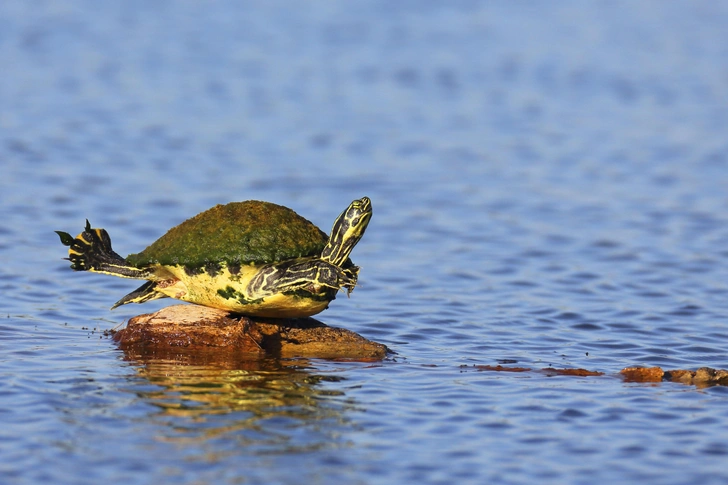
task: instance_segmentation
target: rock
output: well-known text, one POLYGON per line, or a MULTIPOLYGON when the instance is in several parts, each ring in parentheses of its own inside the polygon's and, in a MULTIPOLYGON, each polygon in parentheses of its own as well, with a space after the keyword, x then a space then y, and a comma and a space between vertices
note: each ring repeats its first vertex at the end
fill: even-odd
POLYGON ((630 382, 653 382, 668 381, 703 387, 719 385, 728 385, 728 370, 719 369, 715 369, 708 367, 703 367, 694 371, 682 369, 668 370, 664 370, 659 367, 646 368, 638 367, 630 367, 623 369, 620 373, 624 379, 630 382))
POLYGON ((695 371, 685 370, 674 370, 666 371, 665 375, 665 379, 675 382, 681 382, 687 384, 691 384, 702 387, 717 385, 728 385, 728 371, 721 369, 715 369, 708 367, 702 367, 695 371))
MULTIPOLYGON (((593 376, 601 376, 605 373, 596 371, 590 371, 585 369, 565 368, 552 368, 554 367, 543 368, 539 371, 531 368, 523 367, 508 367, 500 365, 495 366, 489 365, 474 365, 473 367, 479 371, 510 372, 540 372, 548 376, 557 376, 561 375, 566 376, 578 376, 582 377, 593 376)), ((460 366, 464 368, 468 366, 460 366)))
MULTIPOLYGON (((508 367, 504 366, 500 365, 495 366, 489 365, 474 365, 473 367, 479 371, 484 371, 507 372, 528 372, 533 370, 531 368, 521 367, 508 367)), ((466 367, 468 366, 460 366, 462 367, 466 367)))
POLYGON ((694 372, 689 370, 676 369, 667 371, 664 376, 665 380, 687 384, 692 384, 694 372))
MULTIPOLYGON (((656 383, 664 381, 676 382, 703 388, 713 386, 728 386, 728 370, 704 367, 694 371, 678 369, 674 370, 664 370, 659 367, 648 368, 635 366, 625 368, 617 375, 627 382, 648 383, 656 383)), ((607 376, 604 372, 575 368, 555 368, 549 367, 538 370, 526 367, 510 367, 499 365, 460 365, 463 370, 472 368, 478 371, 509 372, 528 372, 539 373, 549 376, 576 376, 580 377, 607 376)))
POLYGON ((633 382, 658 382, 662 381, 665 372, 659 367, 653 367, 649 368, 641 367, 628 367, 623 369, 620 373, 626 381, 633 382))
POLYGON ((281 356, 288 357, 335 358, 365 360, 382 360, 389 352, 385 345, 370 341, 355 333, 341 328, 330 327, 319 321, 311 318, 289 319, 277 319, 251 318, 232 314, 226 311, 194 305, 174 305, 162 309, 155 313, 141 315, 131 318, 125 328, 116 332, 113 336, 123 350, 131 349, 161 352, 166 352, 179 350, 208 352, 212 351, 281 356))
POLYGON ((573 369, 559 369, 550 367, 541 369, 541 372, 549 376, 559 376, 557 375, 566 376, 591 377, 594 376, 603 376, 605 373, 597 371, 592 371, 584 369, 579 368, 573 369))

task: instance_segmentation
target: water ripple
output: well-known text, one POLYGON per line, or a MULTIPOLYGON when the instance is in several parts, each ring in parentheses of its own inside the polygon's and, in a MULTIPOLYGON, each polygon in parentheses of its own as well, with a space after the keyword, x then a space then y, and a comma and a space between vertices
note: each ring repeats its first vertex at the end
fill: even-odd
POLYGON ((161 5, 106 8, 80 0, 61 9, 45 5, 1 4, 5 91, 2 96, 0 240, 0 403, 3 474, 17 483, 97 483, 122 478, 128 483, 528 483, 723 483, 726 479, 726 387, 699 389, 675 383, 624 383, 614 375, 626 365, 726 368, 728 237, 725 203, 725 86, 713 81, 726 44, 725 7, 665 5, 657 17, 649 6, 588 4, 559 8, 464 2, 410 4, 363 2, 346 9, 328 5, 306 10, 272 4, 161 5), (216 203, 260 198, 289 205, 328 231, 338 209, 362 194, 375 200, 375 218, 351 257, 362 268, 360 284, 350 299, 338 298, 320 318, 389 345, 397 354, 383 363, 229 360, 200 363, 183 354, 155 359, 123 354, 102 332, 170 302, 160 301, 108 311, 110 304, 137 286, 131 281, 71 272, 53 230, 80 231, 86 218, 110 231, 116 252, 136 252, 184 219, 216 203), (472 370, 474 365, 577 367, 605 371, 606 376, 585 378, 472 370))

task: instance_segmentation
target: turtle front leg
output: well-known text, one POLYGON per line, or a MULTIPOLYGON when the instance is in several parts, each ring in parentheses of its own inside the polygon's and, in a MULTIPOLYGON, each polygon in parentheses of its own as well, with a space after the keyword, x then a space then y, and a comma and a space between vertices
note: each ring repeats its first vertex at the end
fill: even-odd
POLYGON ((314 295, 319 295, 338 290, 343 287, 352 288, 356 283, 356 274, 349 270, 344 270, 339 267, 319 259, 309 259, 304 261, 299 260, 273 264, 261 269, 250 282, 248 288, 248 294, 252 297, 262 297, 277 293, 287 293, 299 291, 304 291, 314 295))
POLYGON ((342 282, 342 287, 346 288, 348 297, 354 289, 357 284, 358 279, 359 267, 353 265, 350 267, 342 269, 342 276, 340 279, 342 282))

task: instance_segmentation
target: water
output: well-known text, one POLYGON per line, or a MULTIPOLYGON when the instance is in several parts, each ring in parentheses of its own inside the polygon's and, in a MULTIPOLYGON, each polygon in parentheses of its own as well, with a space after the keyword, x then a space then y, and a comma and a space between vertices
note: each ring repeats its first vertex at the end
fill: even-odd
POLYGON ((214 2, 31 3, 10 1, 0 4, 0 317, 0 474, 3 483, 251 484, 262 483, 726 483, 728 392, 725 387, 625 383, 613 375, 628 365, 728 368, 728 181, 726 129, 728 125, 728 8, 716 2, 405 2, 214 2), (352 258, 362 267, 360 285, 349 300, 342 295, 321 317, 327 324, 346 327, 397 351, 387 362, 267 361, 182 355, 152 356, 123 354, 104 333, 132 316, 168 305, 170 300, 107 310, 137 282, 69 271, 55 230, 81 231, 85 218, 109 231, 118 253, 137 252, 173 225, 217 203, 258 198, 287 205, 326 229, 350 200, 366 195, 373 199, 375 217, 352 258), (487 372, 474 366, 495 365, 507 358, 522 367, 580 367, 607 373, 587 378, 487 372))

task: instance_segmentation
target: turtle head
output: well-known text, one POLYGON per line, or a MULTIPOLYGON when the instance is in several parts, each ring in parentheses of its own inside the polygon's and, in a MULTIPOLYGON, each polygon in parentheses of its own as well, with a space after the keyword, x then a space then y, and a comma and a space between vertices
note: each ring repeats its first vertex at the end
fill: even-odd
POLYGON ((342 266, 348 258, 353 248, 362 237, 364 233, 372 215, 372 207, 370 199, 367 196, 362 198, 352 201, 346 210, 340 214, 334 223, 327 243, 322 252, 321 258, 337 266, 342 266))

